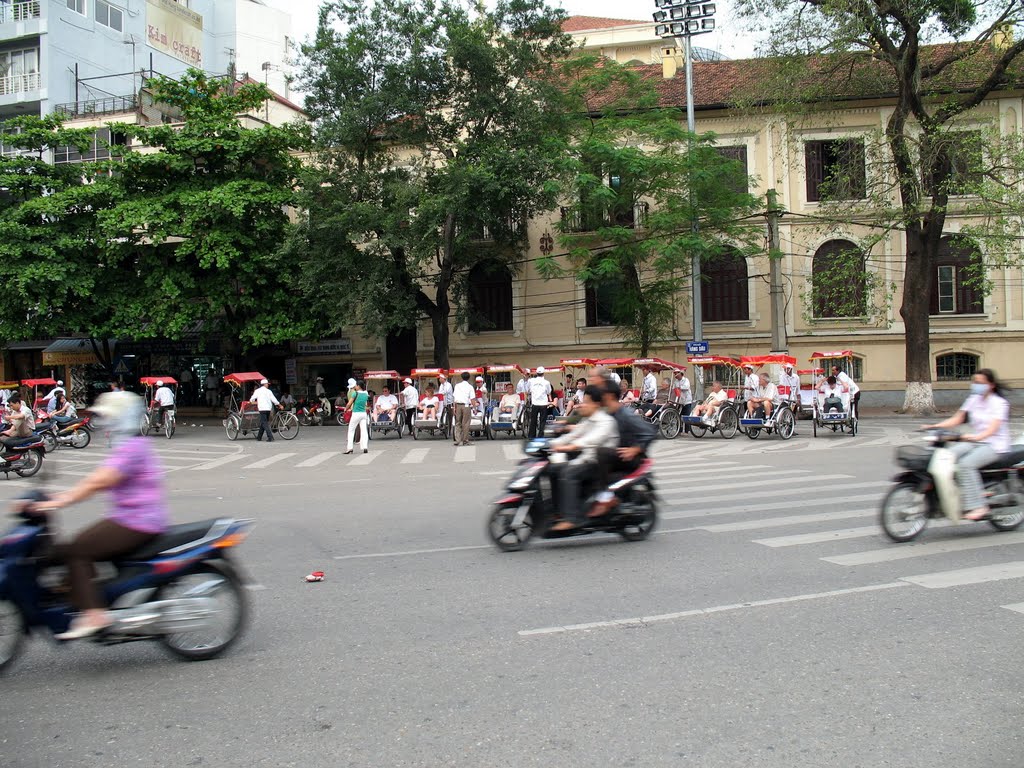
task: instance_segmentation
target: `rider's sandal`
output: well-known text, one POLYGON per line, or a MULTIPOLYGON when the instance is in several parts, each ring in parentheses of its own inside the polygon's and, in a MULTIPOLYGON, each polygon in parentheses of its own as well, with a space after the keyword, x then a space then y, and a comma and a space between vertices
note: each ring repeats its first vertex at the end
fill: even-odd
POLYGON ((561 532, 573 530, 577 527, 574 523, 567 521, 562 521, 557 523, 551 527, 551 530, 555 532, 561 532))
POLYGON ((972 521, 976 522, 985 520, 990 515, 991 511, 989 508, 985 507, 969 513, 963 516, 964 520, 972 521))
POLYGON ((100 633, 108 629, 112 625, 112 621, 107 623, 94 625, 72 625, 67 631, 53 635, 56 640, 68 641, 87 638, 100 633))

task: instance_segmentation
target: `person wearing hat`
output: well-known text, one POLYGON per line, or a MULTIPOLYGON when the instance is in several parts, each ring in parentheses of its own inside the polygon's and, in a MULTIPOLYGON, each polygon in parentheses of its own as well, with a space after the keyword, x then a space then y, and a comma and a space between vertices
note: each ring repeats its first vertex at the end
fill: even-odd
POLYGON ((790 363, 785 363, 781 375, 780 373, 778 383, 780 390, 784 387, 789 387, 789 392, 786 397, 792 408, 794 416, 798 416, 800 409, 800 377, 794 373, 794 366, 790 363))
POLYGON ((860 388, 848 373, 840 369, 838 365, 833 365, 831 369, 833 375, 840 385, 844 386, 849 393, 851 398, 851 415, 859 419, 860 417, 859 410, 860 388))
POLYGON ((33 410, 23 402, 19 391, 15 390, 11 395, 8 402, 8 412, 4 418, 11 424, 7 429, 0 433, 1 437, 18 439, 30 436, 35 425, 33 410))
POLYGON ((530 407, 528 412, 527 435, 530 439, 544 437, 544 432, 548 409, 552 402, 552 389, 550 384, 544 377, 545 369, 542 365, 535 370, 533 377, 529 383, 529 399, 530 407))
POLYGON ((274 439, 270 423, 270 415, 275 407, 280 407, 279 401, 270 389, 268 380, 265 378, 260 380, 260 387, 256 388, 250 400, 257 405, 259 413, 259 427, 256 440, 261 441, 265 431, 267 438, 267 442, 273 442, 274 439))
POLYGON ((74 640, 95 635, 112 623, 95 580, 94 562, 112 560, 142 547, 168 528, 169 516, 162 467, 151 442, 138 434, 138 424, 146 408, 143 400, 137 395, 122 391, 101 394, 91 409, 100 427, 108 431, 113 440, 113 450, 99 467, 69 490, 30 506, 37 512, 53 511, 84 500, 105 489, 111 493, 111 509, 104 518, 78 532, 71 541, 54 547, 53 556, 67 565, 71 603, 79 612, 66 632, 54 636, 61 640, 74 640))
POLYGON ((482 420, 484 415, 489 398, 485 380, 483 376, 477 375, 475 381, 476 405, 474 409, 474 416, 482 420))
POLYGON ((742 394, 744 403, 749 404, 751 400, 755 397, 760 387, 760 376, 754 372, 754 368, 750 363, 746 363, 742 365, 744 376, 743 390, 742 394))
POLYGON ((443 421, 446 426, 451 426, 453 422, 454 412, 454 388, 451 382, 447 378, 445 374, 442 373, 438 375, 438 382, 437 392, 442 408, 442 417, 443 421))
POLYGON ((317 399, 321 404, 326 418, 330 418, 332 411, 331 403, 326 394, 326 390, 324 384, 324 380, 322 376, 317 376, 315 382, 315 395, 317 399))
POLYGON ((367 414, 369 401, 369 395, 365 390, 365 385, 361 380, 355 383, 353 393, 350 397, 346 407, 346 412, 352 412, 348 427, 347 440, 347 449, 344 454, 352 454, 356 433, 359 433, 360 446, 364 454, 368 452, 369 432, 368 418, 367 414))
POLYGON ((159 409, 153 414, 157 416, 156 425, 163 424, 163 416, 165 412, 174 408, 175 400, 174 393, 162 380, 158 380, 151 405, 151 409, 159 409))
POLYGON ((645 367, 645 375, 642 381, 640 395, 640 400, 642 404, 648 404, 652 403, 657 399, 658 391, 658 383, 654 368, 649 367, 645 367))
POLYGON ((419 393, 410 377, 406 377, 403 382, 405 385, 401 392, 405 414, 405 424, 408 434, 412 435, 414 427, 417 410, 419 403, 419 393))

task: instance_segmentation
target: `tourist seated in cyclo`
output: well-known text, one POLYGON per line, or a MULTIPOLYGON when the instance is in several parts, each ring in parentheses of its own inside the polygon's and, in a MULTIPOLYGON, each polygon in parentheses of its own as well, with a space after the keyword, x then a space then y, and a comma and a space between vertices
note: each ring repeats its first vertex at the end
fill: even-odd
POLYGON ((621 379, 619 384, 620 388, 620 398, 619 402, 622 404, 631 404, 636 401, 636 397, 631 388, 631 382, 627 379, 621 379))
POLYGON ((846 409, 844 402, 844 394, 848 400, 849 395, 845 388, 838 380, 836 376, 831 375, 821 381, 818 386, 819 400, 819 404, 823 412, 827 413, 832 412, 844 413, 846 409))
POLYGON ((420 417, 425 420, 436 420, 440 403, 440 400, 436 393, 433 385, 427 385, 424 395, 418 406, 420 417))
POLYGON ((759 386, 747 402, 747 418, 755 418, 759 412, 763 412, 763 418, 767 420, 771 419, 773 412, 780 405, 781 399, 777 386, 771 381, 767 373, 763 372, 758 375, 759 386))
POLYGON ((397 416, 398 402, 397 398, 391 394, 388 386, 382 387, 382 393, 375 401, 372 414, 375 421, 391 421, 395 420, 397 416))
POLYGON ((700 416, 705 423, 711 423, 715 420, 722 405, 728 402, 728 393, 723 387, 721 381, 715 379, 712 383, 710 392, 702 403, 696 406, 693 411, 692 415, 700 416))
POLYGON ((574 386, 567 382, 565 402, 564 416, 569 417, 582 401, 583 393, 588 381, 584 378, 578 378, 574 386))
POLYGON ((648 403, 643 415, 646 419, 651 419, 661 411, 665 404, 667 404, 671 395, 672 387, 672 382, 671 378, 664 378, 656 392, 655 397, 652 403, 648 403))
POLYGON ((506 414, 511 416, 515 414, 520 406, 521 400, 518 394, 513 391, 506 391, 502 396, 498 405, 498 412, 500 416, 506 414))

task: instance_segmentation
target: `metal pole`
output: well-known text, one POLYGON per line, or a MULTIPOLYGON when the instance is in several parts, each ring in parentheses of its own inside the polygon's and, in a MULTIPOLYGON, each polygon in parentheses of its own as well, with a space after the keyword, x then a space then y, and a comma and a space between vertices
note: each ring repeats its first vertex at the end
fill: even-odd
POLYGON ((767 211, 766 216, 769 240, 770 291, 772 352, 784 353, 788 351, 788 341, 785 312, 785 305, 782 278, 782 254, 780 244, 779 224, 781 213, 777 200, 776 189, 769 189, 767 193, 767 211))
MULTIPOLYGON (((700 252, 695 252, 691 258, 691 291, 692 321, 692 339, 696 342, 703 341, 701 274, 702 274, 700 252)), ((691 35, 683 37, 684 47, 686 78, 687 126, 691 137, 691 151, 692 149, 692 137, 695 133, 695 121, 691 35)), ((693 191, 691 182, 689 191, 692 216, 691 228, 695 243, 699 235, 699 225, 693 191)), ((701 382, 697 381, 694 396, 699 400, 703 395, 701 382)))

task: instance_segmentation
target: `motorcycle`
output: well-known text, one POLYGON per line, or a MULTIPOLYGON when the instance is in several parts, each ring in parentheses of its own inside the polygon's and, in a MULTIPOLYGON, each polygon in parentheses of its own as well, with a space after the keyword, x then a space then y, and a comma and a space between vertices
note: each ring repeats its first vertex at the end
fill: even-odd
MULTIPOLYGON (((959 433, 949 430, 927 430, 926 446, 900 446, 896 452, 896 461, 902 470, 893 478, 894 485, 883 499, 880 511, 880 524, 886 535, 895 542, 910 542, 925 529, 929 520, 945 517, 955 523, 962 519, 960 493, 955 478, 956 455, 946 446, 960 439, 959 433)), ((991 512, 985 519, 998 531, 1012 531, 1024 523, 1024 445, 1015 445, 995 462, 983 468, 981 472, 986 500, 991 512)))
POLYGON ((325 417, 325 412, 321 403, 311 403, 303 400, 299 402, 296 413, 300 425, 305 426, 320 426, 324 423, 325 417))
POLYGON ((53 421, 50 427, 51 432, 57 446, 69 446, 73 448, 80 449, 87 447, 91 441, 90 417, 81 417, 63 426, 53 421))
POLYGON ((34 435, 24 438, 0 438, 0 472, 4 473, 7 479, 12 471, 22 477, 31 477, 39 472, 42 466, 45 452, 45 441, 40 435, 34 435))
POLYGON ((653 482, 653 460, 645 459, 637 469, 616 479, 606 488, 591 488, 583 504, 584 509, 589 510, 596 504, 598 491, 609 490, 617 497, 618 503, 606 514, 595 518, 586 517, 584 525, 565 531, 552 531, 552 526, 561 520, 555 500, 544 492, 541 480, 550 473, 552 454, 550 441, 544 437, 529 441, 525 449, 526 456, 505 486, 505 493, 496 500, 488 524, 488 534, 497 547, 505 552, 522 550, 536 534, 545 539, 563 538, 594 533, 616 533, 629 542, 645 540, 657 524, 657 495, 653 482))
MULTIPOLYGON (((228 554, 246 538, 254 520, 224 518, 174 526, 137 550, 106 564, 97 564, 103 592, 114 623, 89 639, 100 646, 148 640, 161 642, 171 653, 185 660, 205 660, 220 655, 240 637, 246 623, 247 603, 242 580, 228 554)), ((67 568, 50 557, 54 535, 50 515, 32 511, 31 502, 45 501, 45 493, 33 492, 14 525, 0 540, 0 673, 17 657, 32 628, 38 628, 56 635, 67 630, 74 612, 67 600, 67 568)))

